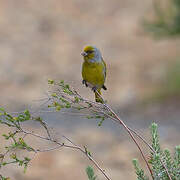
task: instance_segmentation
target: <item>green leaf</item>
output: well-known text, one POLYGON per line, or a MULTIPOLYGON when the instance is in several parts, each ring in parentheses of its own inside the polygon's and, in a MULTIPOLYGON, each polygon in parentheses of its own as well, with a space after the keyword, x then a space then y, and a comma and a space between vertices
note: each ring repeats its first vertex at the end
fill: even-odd
POLYGON ((95 117, 92 116, 86 116, 87 119, 91 119, 95 117))
POLYGON ((97 179, 97 175, 96 177, 93 169, 91 166, 89 166, 86 168, 86 172, 89 180, 96 180, 97 179))
POLYGON ((90 151, 88 151, 88 155, 91 156, 92 156, 90 151))
POLYGON ((56 93, 52 93, 51 96, 57 98, 57 94, 56 93))
POLYGON ((65 86, 65 88, 70 89, 70 87, 67 83, 65 86))
POLYGON ((79 99, 76 95, 75 98, 75 103, 79 103, 79 99))
POLYGON ((54 80, 48 79, 48 84, 54 84, 54 80))
POLYGON ((30 110, 25 110, 24 112, 25 116, 25 120, 30 120, 31 116, 30 112, 28 111, 30 110))
POLYGON ((16 153, 12 153, 10 156, 11 159, 17 159, 16 153))
POLYGON ((56 106, 56 111, 60 111, 61 110, 61 106, 56 106))
POLYGON ((67 108, 71 108, 71 104, 70 103, 66 103, 65 107, 67 108))
POLYGON ((64 80, 61 80, 59 83, 62 85, 64 85, 64 80))
POLYGON ((3 162, 1 163, 3 167, 4 166, 8 164, 7 162, 3 162))
POLYGON ((0 107, 0 112, 1 110, 4 114, 5 111, 4 108, 0 107))
POLYGON ((68 101, 61 97, 59 98, 63 103, 67 103, 68 101))
POLYGON ((101 120, 98 124, 98 126, 102 126, 103 121, 104 123, 105 117, 101 117, 101 120))
POLYGON ((2 134, 3 138, 4 136, 7 141, 10 137, 8 135, 4 134, 2 134))

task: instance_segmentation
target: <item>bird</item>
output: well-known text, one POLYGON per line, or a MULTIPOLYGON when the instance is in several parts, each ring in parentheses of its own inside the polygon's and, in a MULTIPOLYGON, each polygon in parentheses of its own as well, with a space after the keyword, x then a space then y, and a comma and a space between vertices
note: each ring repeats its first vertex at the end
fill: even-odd
POLYGON ((101 96, 101 89, 107 90, 106 86, 104 85, 106 77, 106 64, 102 57, 100 50, 94 46, 90 45, 86 46, 85 46, 82 53, 81 54, 83 57, 84 61, 82 65, 82 79, 83 77, 82 83, 87 87, 89 87, 94 91, 95 95, 95 101, 103 104, 104 102, 101 96))

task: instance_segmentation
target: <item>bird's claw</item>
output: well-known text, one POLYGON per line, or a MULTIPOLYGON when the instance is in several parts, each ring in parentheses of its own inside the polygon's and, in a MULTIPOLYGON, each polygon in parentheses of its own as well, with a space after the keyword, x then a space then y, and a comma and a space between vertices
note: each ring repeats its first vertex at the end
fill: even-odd
POLYGON ((88 85, 86 81, 87 80, 82 80, 82 84, 85 84, 86 87, 88 87, 88 85))
POLYGON ((92 91, 96 92, 97 88, 95 85, 93 88, 92 86, 92 91))
POLYGON ((105 90, 107 90, 106 86, 104 85, 101 87, 105 90))

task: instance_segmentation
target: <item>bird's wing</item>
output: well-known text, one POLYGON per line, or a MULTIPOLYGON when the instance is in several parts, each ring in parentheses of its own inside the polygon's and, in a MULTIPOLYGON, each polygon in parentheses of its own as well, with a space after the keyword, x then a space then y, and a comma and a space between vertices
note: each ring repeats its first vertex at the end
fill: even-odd
POLYGON ((102 57, 102 63, 103 61, 104 68, 103 73, 104 71, 104 76, 106 79, 106 71, 107 73, 106 64, 105 62, 102 57))

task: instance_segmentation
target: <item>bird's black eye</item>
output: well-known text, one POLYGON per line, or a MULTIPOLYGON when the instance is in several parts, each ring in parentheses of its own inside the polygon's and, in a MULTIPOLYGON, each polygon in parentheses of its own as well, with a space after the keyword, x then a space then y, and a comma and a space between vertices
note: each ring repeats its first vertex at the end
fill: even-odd
POLYGON ((94 52, 92 50, 88 50, 86 53, 90 54, 94 52))

